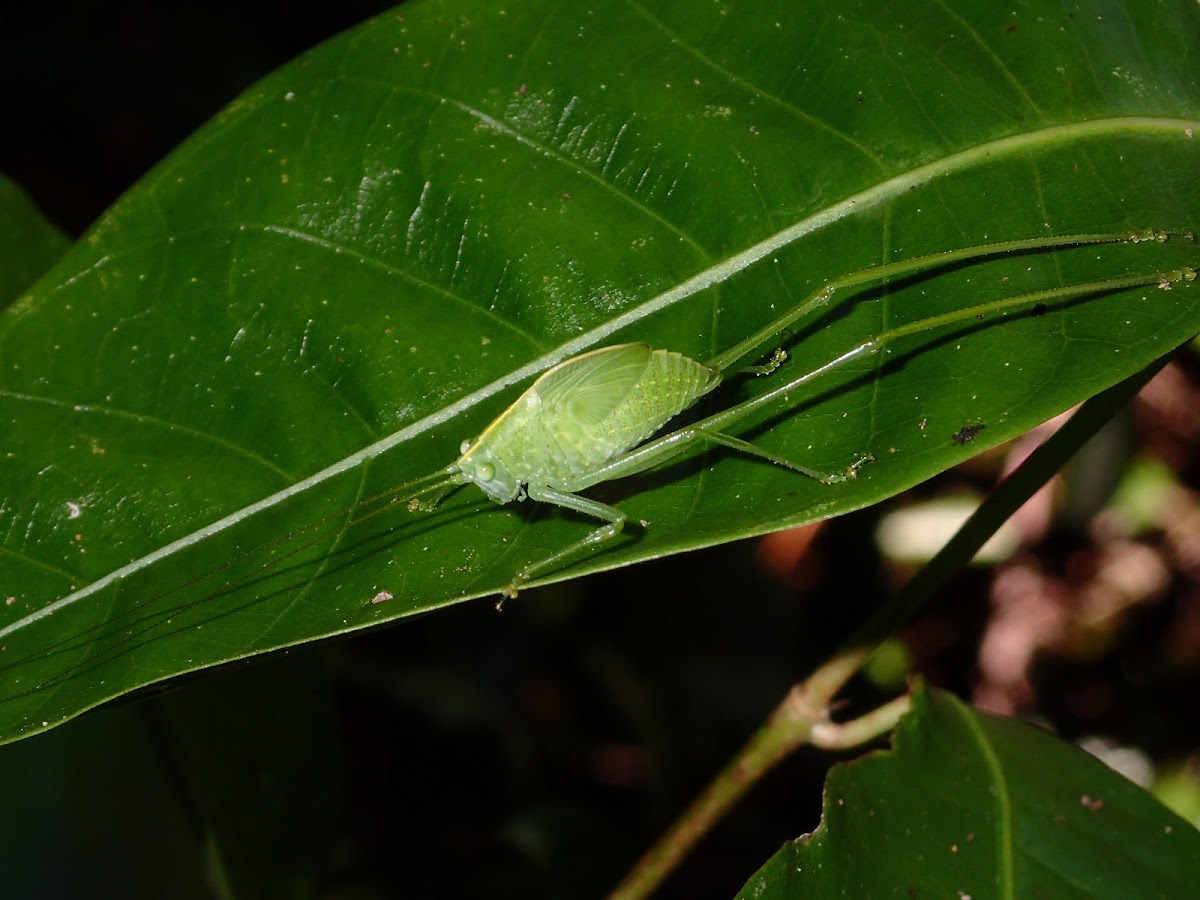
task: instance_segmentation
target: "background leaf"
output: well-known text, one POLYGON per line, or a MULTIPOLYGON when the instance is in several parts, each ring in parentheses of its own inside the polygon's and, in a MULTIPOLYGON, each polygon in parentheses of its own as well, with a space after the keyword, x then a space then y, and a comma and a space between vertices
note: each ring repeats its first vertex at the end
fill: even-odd
POLYGON ((0 177, 0 252, 0 304, 6 305, 12 301, 63 254, 69 242, 61 232, 45 219, 21 190, 7 179, 0 177))
MULTIPOLYGON (((950 247, 1043 233, 1195 225, 1197 73, 1182 35, 1198 33, 1194 4, 1116 9, 1098 19, 1035 3, 1016 14, 971 1, 900 12, 867 4, 695 9, 689 4, 620 5, 592 11, 532 0, 504 7, 459 1, 408 6, 330 41, 246 92, 116 204, 60 264, 0 319, 0 415, 12 436, 5 478, 1 719, 9 737, 31 733, 139 685, 217 662, 371 625, 498 589, 519 566, 582 534, 587 525, 551 510, 496 506, 465 490, 430 518, 391 508, 351 529, 335 510, 449 462, 538 369, 594 344, 636 338, 706 359, 837 273, 950 247), (314 520, 324 524, 291 540, 283 536, 314 520)), ((1131 291, 952 336, 923 336, 823 383, 745 433, 818 468, 839 469, 866 450, 881 458, 854 483, 831 489, 722 452, 596 492, 651 527, 555 578, 784 527, 859 507, 901 490, 1119 380, 1200 330, 1194 289, 1131 291), (950 438, 973 422, 988 426, 969 448, 950 438)), ((1180 241, 998 260, 867 294, 801 333, 792 365, 799 370, 827 361, 883 327, 998 295, 1195 261, 1195 250, 1180 241)), ((729 385, 714 409, 770 385, 729 385)))
POLYGON ((6 813, 0 824, 4 892, 13 897, 177 897, 183 900, 212 900, 187 811, 180 803, 174 782, 135 707, 100 711, 35 740, 5 747, 0 779, 6 813))
POLYGON ((1187 896, 1200 869, 1200 832, 1098 760, 1030 725, 977 712, 943 691, 919 689, 914 696, 914 708, 897 729, 893 750, 835 766, 827 779, 823 823, 813 834, 785 846, 747 884, 740 897, 851 896, 953 896, 955 892, 981 900, 994 897, 1139 898, 1187 896))
POLYGON ((157 736, 170 744, 171 756, 190 803, 204 827, 204 841, 210 878, 225 887, 220 895, 242 899, 314 896, 335 845, 342 801, 340 774, 344 769, 330 685, 310 654, 301 654, 259 669, 232 670, 167 695, 158 707, 157 736))

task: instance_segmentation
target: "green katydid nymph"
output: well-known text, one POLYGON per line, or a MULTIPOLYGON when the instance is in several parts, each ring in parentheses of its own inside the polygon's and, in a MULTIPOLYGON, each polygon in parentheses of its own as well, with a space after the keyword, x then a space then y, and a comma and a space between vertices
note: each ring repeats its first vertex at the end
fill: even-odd
POLYGON ((1197 277, 1193 269, 1110 278, 1006 298, 927 318, 877 334, 822 366, 793 377, 761 395, 728 408, 699 422, 643 443, 671 420, 714 389, 730 372, 772 373, 784 363, 787 354, 778 348, 763 366, 736 365, 778 339, 796 321, 829 303, 837 291, 929 269, 1001 254, 1095 244, 1168 239, 1165 231, 1058 236, 990 243, 891 263, 845 275, 826 283, 806 300, 714 359, 701 363, 679 353, 635 342, 600 348, 569 358, 546 371, 475 439, 463 443, 455 463, 389 492, 412 511, 431 511, 450 490, 472 482, 498 504, 529 499, 570 509, 605 524, 548 556, 523 565, 500 592, 513 598, 524 583, 614 539, 622 530, 627 517, 621 509, 581 496, 579 492, 602 482, 639 473, 678 458, 698 444, 717 444, 778 464, 828 485, 853 477, 872 457, 868 451, 837 472, 819 472, 728 434, 724 429, 810 380, 855 358, 877 352, 900 337, 1050 302, 1156 283, 1163 286, 1197 277))
MULTIPOLYGON (((674 445, 656 445, 655 451, 636 458, 629 452, 722 382, 724 371, 713 363, 702 364, 674 351, 654 349, 645 343, 628 343, 596 349, 571 358, 546 371, 474 441, 463 441, 460 459, 439 474, 446 476, 428 491, 473 483, 498 504, 527 498, 560 506, 603 520, 607 524, 556 553, 521 568, 501 593, 513 598, 522 583, 586 547, 613 539, 622 529, 626 518, 621 509, 579 496, 577 492, 607 480, 635 473, 679 455, 674 445)), ((677 445, 699 439, 725 445, 778 463, 828 483, 853 475, 857 464, 843 473, 822 475, 723 433, 695 427, 674 433, 677 445)), ((766 374, 782 363, 786 356, 780 350, 763 366, 740 370, 766 374)), ((435 504, 415 499, 409 503, 412 510, 431 510, 435 504)))

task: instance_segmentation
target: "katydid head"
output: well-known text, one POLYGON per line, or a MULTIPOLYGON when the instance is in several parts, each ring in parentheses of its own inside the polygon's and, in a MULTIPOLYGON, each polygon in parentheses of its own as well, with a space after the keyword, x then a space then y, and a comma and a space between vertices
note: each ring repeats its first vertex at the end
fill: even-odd
POLYGON ((502 462, 495 458, 488 443, 478 441, 472 446, 471 441, 464 441, 460 448, 462 454, 455 465, 462 473, 462 477, 473 482, 492 499, 501 504, 507 503, 523 495, 521 483, 502 462))

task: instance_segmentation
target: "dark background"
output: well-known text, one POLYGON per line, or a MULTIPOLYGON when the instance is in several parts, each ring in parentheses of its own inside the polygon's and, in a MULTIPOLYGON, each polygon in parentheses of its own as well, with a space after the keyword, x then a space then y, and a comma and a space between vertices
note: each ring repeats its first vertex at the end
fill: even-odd
MULTIPOLYGON (((875 606, 900 573, 880 564, 872 535, 877 513, 869 512, 827 525, 783 579, 767 574, 751 541, 524 594, 498 615, 487 601, 465 604, 378 633, 320 645, 190 678, 0 751, 0 888, 5 897, 207 897, 206 834, 235 869, 240 847, 263 870, 292 868, 323 897, 454 896, 601 896, 756 728, 793 683, 875 606), (276 688, 272 718, 241 723, 232 712, 220 733, 196 735, 190 728, 264 686, 276 688), (263 805, 277 804, 290 831, 242 834, 237 824, 263 805), (239 767, 261 776, 227 792, 246 805, 223 808, 212 783, 239 784, 239 767)), ((3 5, 0 15, 0 171, 25 189, 51 220, 73 238, 174 146, 255 80, 309 47, 388 7, 364 0, 156 4, 124 2, 3 5)), ((1192 700, 1200 686, 1200 648, 1168 674, 1146 667, 1197 599, 1194 575, 1176 575, 1172 594, 1139 616, 1108 652, 1085 662, 1048 660, 1036 703, 1068 737, 1096 731, 1144 744, 1156 758, 1175 758, 1200 743, 1192 700)), ((778 846, 816 826, 827 755, 807 749, 781 766, 701 845, 662 897, 729 897, 778 846)), ((977 681, 975 653, 989 613, 989 571, 968 572, 907 634, 919 669, 942 686, 970 697, 977 681)), ((1195 433, 1143 412, 1122 431, 1126 456, 1136 434, 1167 427, 1165 456, 1195 484, 1195 433)), ((1092 551, 1078 524, 1053 531, 1038 548, 1046 571, 1065 573, 1092 551)), ((994 479, 997 457, 920 492, 922 497, 994 479)), ((849 692, 860 709, 888 694, 862 683, 849 692)))

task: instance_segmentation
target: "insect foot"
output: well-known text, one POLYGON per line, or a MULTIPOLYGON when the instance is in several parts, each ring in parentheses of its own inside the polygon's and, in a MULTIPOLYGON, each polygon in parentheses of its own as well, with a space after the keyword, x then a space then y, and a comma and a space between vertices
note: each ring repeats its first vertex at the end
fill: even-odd
POLYGON ((1173 284, 1183 281, 1191 282, 1195 280, 1197 276, 1195 269, 1188 267, 1184 267, 1164 274, 1157 285, 1161 290, 1170 291, 1173 284))
POLYGON ((739 370, 745 374, 752 374, 760 376, 769 375, 779 368, 788 358, 787 352, 782 348, 776 348, 768 360, 761 365, 749 366, 739 370))
POLYGON ((519 583, 524 580, 519 578, 519 574, 507 585, 500 590, 501 598, 495 603, 495 608, 497 612, 502 612, 504 603, 517 597, 519 592, 519 583))
POLYGON ((876 457, 872 454, 865 454, 841 472, 831 474, 819 479, 823 484, 836 484, 856 478, 858 474, 859 469, 868 464, 876 461, 876 457))

